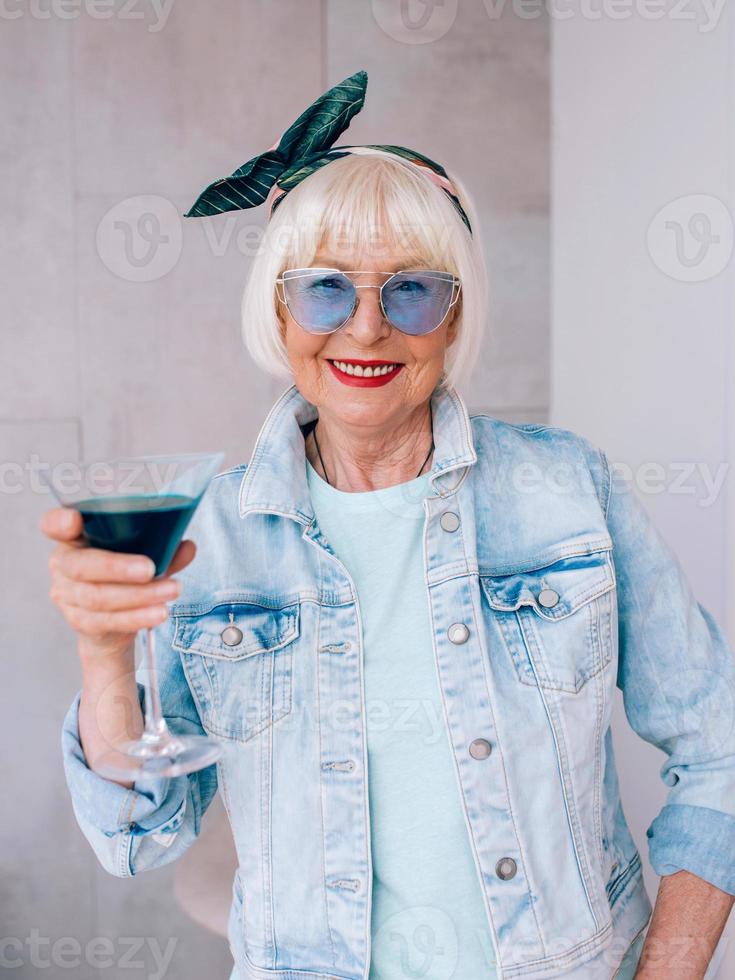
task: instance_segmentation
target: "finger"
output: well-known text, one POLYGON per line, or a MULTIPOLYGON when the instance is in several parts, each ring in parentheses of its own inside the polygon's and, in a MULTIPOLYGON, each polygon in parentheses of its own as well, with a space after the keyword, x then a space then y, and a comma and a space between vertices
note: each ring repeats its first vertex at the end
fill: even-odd
POLYGON ((97 612, 128 610, 138 609, 171 601, 181 593, 181 583, 175 579, 155 580, 144 585, 93 583, 58 576, 49 593, 52 600, 57 603, 97 612))
POLYGON ((53 540, 67 542, 81 536, 83 525, 81 514, 72 508, 62 507, 56 507, 45 511, 39 523, 40 530, 53 540))
POLYGON ((48 561, 53 571, 68 578, 86 582, 106 582, 113 583, 144 582, 150 581, 156 572, 153 561, 145 555, 120 553, 89 547, 56 549, 48 561))
POLYGON ((140 629, 156 627, 168 617, 168 608, 164 605, 154 605, 133 610, 117 611, 92 611, 61 603, 60 608, 70 626, 77 632, 87 636, 98 638, 113 634, 134 634, 140 629))
POLYGON ((183 569, 192 561, 196 554, 197 547, 194 541, 190 539, 185 539, 179 545, 169 565, 164 574, 165 578, 183 569))

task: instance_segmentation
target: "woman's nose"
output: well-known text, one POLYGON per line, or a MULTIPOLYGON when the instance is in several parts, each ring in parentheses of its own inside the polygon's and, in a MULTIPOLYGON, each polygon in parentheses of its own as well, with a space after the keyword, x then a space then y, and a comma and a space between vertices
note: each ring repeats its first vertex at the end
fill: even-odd
POLYGON ((344 326, 355 338, 371 338, 390 333, 391 326, 384 318, 380 302, 380 294, 377 288, 363 288, 356 297, 355 306, 352 315, 344 326))

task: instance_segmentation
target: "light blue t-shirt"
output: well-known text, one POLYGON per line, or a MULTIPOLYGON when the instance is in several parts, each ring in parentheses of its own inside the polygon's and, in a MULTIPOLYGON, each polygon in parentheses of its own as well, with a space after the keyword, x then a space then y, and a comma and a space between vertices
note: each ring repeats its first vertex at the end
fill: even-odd
POLYGON ((367 492, 346 492, 335 489, 322 479, 307 460, 307 477, 318 525, 352 578, 356 589, 362 619, 373 881, 371 980, 491 980, 496 976, 493 947, 480 884, 461 802, 459 785, 443 715, 424 578, 423 555, 424 497, 430 493, 427 474, 402 484, 367 492))

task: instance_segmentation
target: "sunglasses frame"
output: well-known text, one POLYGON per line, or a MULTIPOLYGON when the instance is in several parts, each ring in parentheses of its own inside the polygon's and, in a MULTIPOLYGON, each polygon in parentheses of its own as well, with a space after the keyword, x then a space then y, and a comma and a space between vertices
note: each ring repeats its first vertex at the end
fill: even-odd
MULTIPOLYGON (((409 336, 425 336, 437 330, 444 322, 448 314, 459 298, 461 290, 461 280, 454 274, 439 270, 418 270, 414 269, 400 270, 394 272, 375 270, 344 270, 326 267, 307 267, 286 270, 274 281, 281 286, 282 295, 276 290, 279 299, 286 307, 296 323, 309 333, 326 336, 337 331, 353 317, 359 304, 358 289, 365 288, 379 289, 379 300, 381 311, 384 318, 392 327, 409 336), (352 283, 355 290, 355 301, 349 314, 337 327, 329 331, 313 331, 299 322, 294 315, 286 299, 285 278, 288 272, 294 273, 299 272, 304 276, 317 272, 335 273, 346 276, 357 274, 376 274, 387 275, 389 278, 379 286, 372 284, 359 285, 352 283), (413 273, 445 279, 448 275, 452 277, 452 297, 444 317, 436 326, 422 334, 410 334, 404 331, 388 317, 383 302, 383 290, 393 278, 408 273, 413 273)), ((294 275, 288 279, 301 278, 294 275)))

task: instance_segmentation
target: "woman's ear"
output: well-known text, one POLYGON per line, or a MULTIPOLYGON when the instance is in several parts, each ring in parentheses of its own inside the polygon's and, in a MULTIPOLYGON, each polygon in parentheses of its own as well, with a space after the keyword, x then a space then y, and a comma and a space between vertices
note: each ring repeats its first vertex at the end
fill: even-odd
POLYGON ((461 322, 461 317, 456 306, 452 312, 452 319, 451 319, 447 329, 447 345, 448 347, 452 345, 456 339, 461 322))
POLYGON ((286 325, 284 312, 285 308, 279 297, 276 294, 275 309, 276 315, 279 322, 279 331, 282 342, 285 342, 286 329, 286 325))

